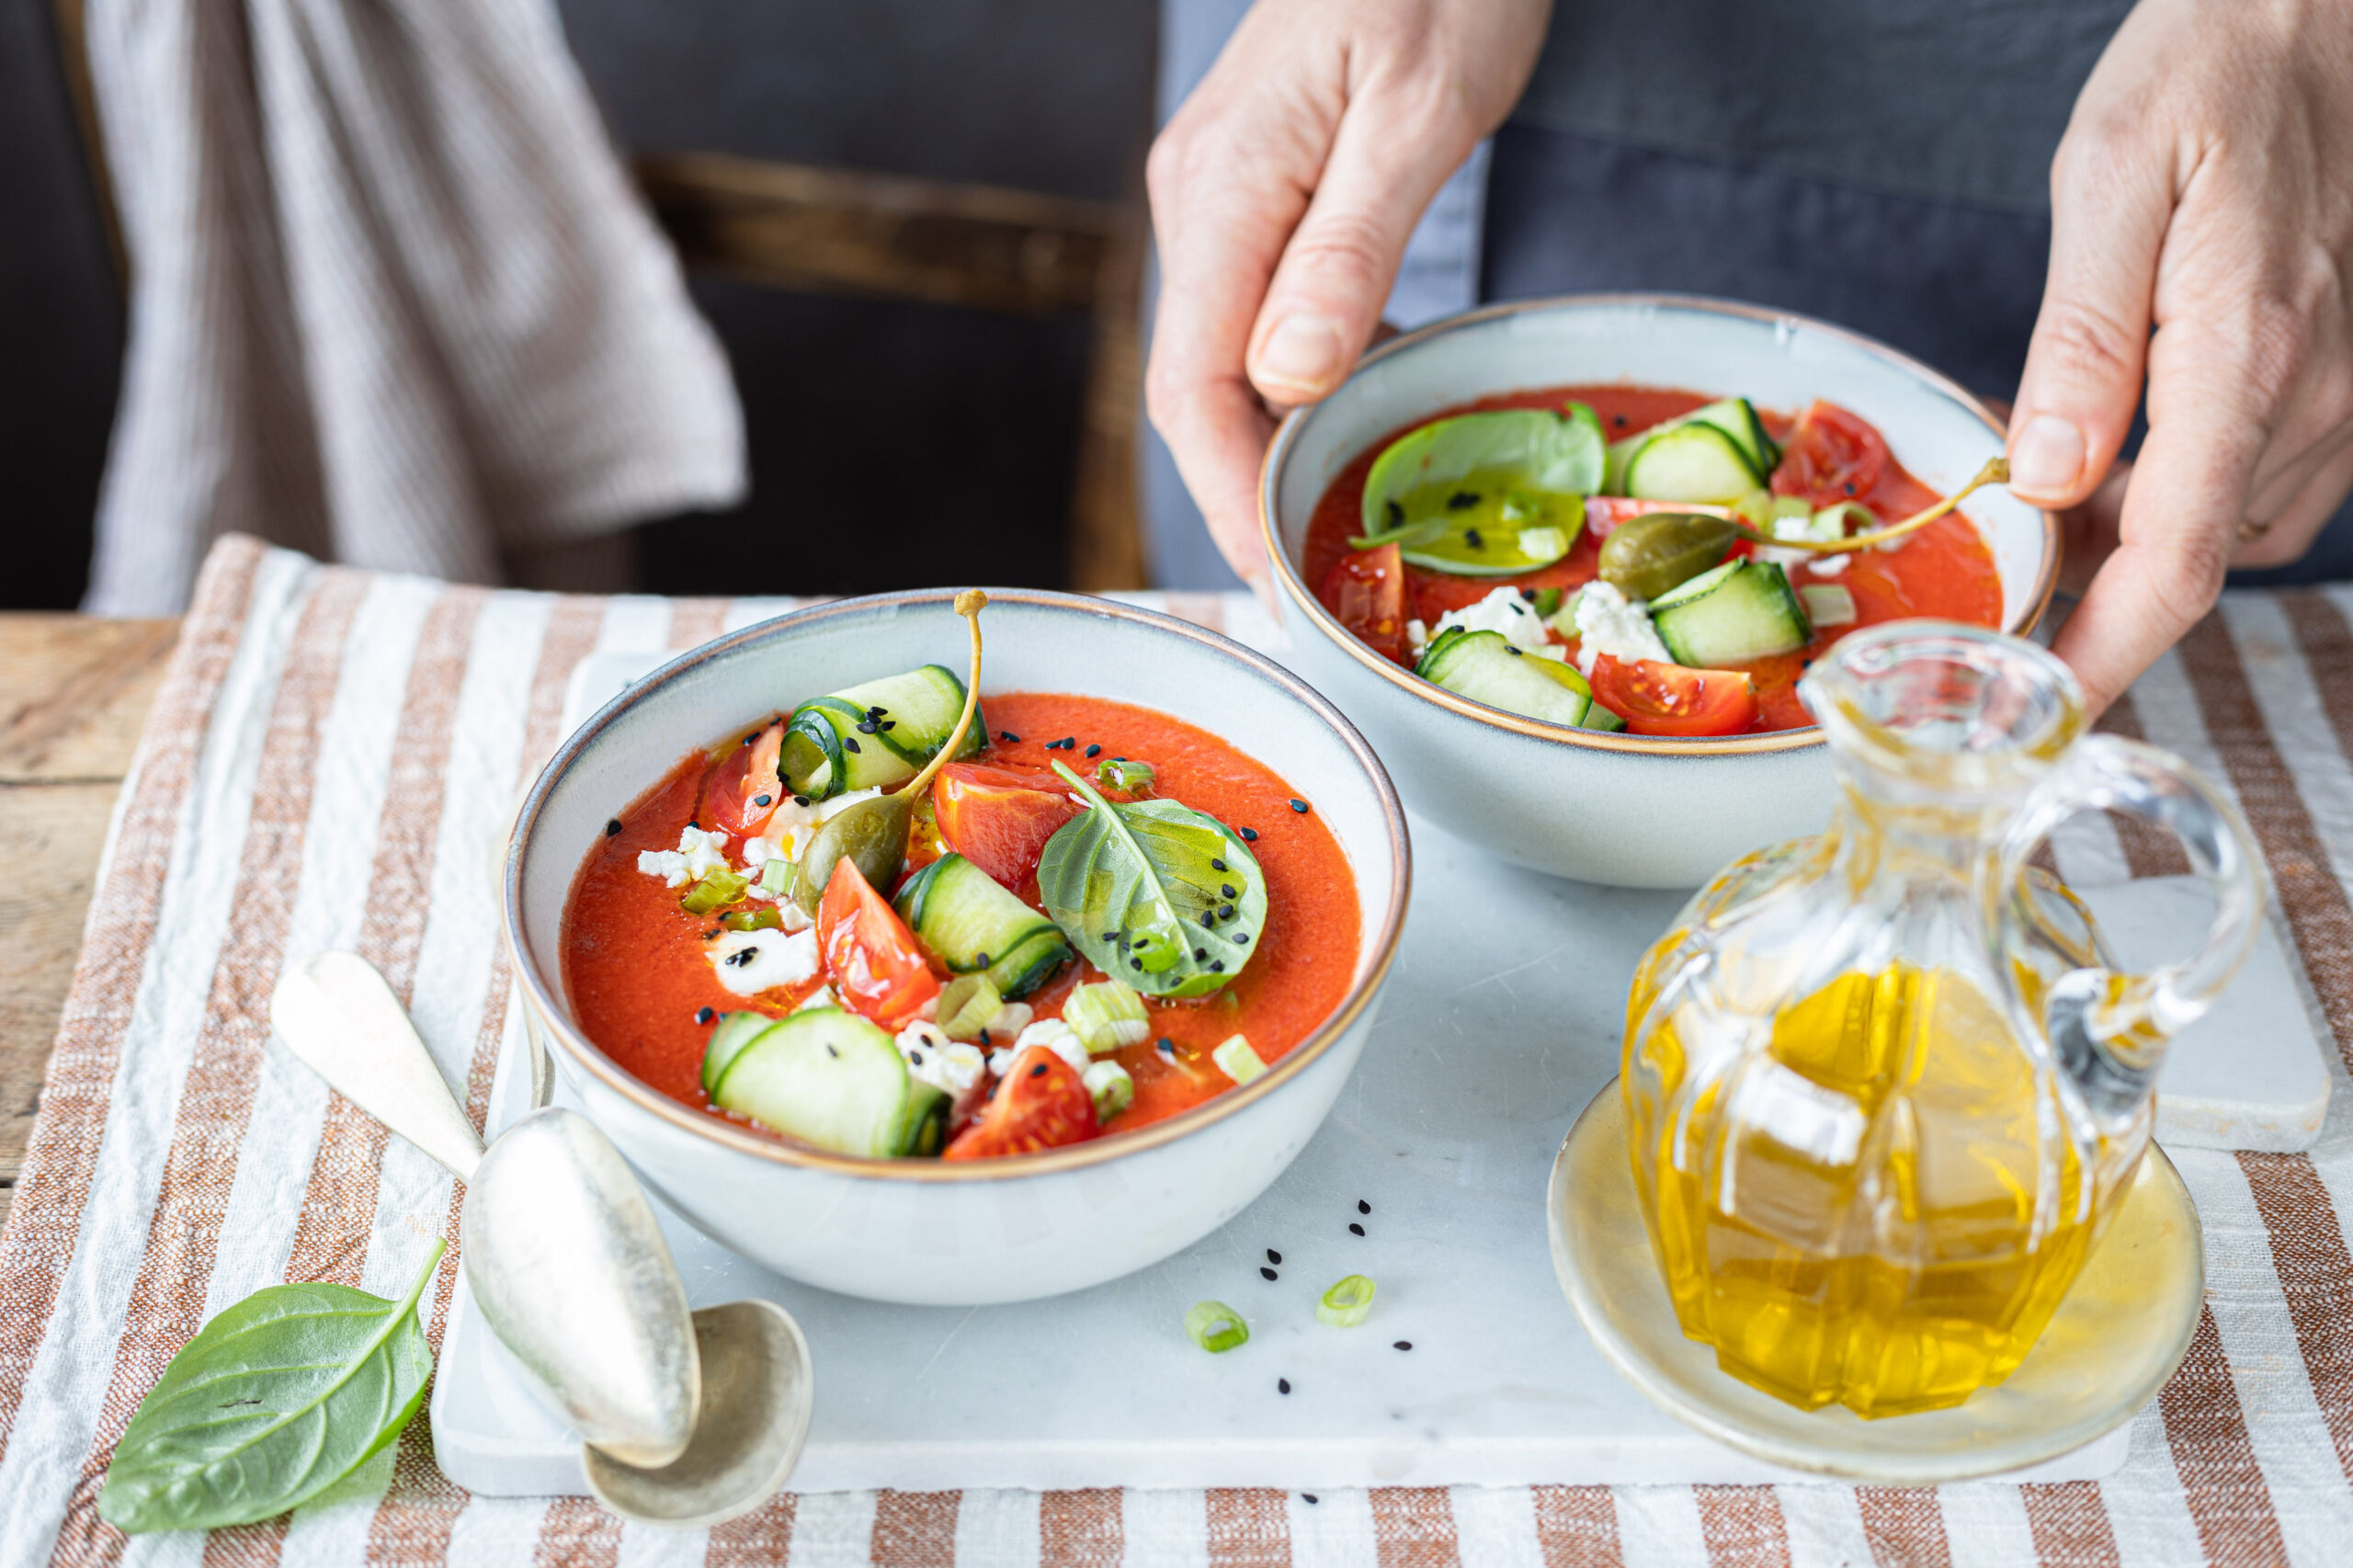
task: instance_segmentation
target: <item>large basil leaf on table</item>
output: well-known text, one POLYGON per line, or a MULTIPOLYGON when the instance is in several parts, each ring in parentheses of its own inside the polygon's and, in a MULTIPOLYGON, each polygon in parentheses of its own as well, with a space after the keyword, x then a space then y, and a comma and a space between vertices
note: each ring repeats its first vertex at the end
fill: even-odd
POLYGON ((438 1241, 405 1298, 396 1301, 334 1284, 302 1283, 266 1288, 216 1315, 176 1354, 138 1407, 114 1453, 98 1502, 101 1517, 125 1532, 216 1528, 260 1521, 289 1511, 336 1483, 398 1437, 421 1404, 434 1363, 415 1308, 444 1250, 438 1241))
POLYGON ((1044 846, 1038 871, 1040 892, 1049 914, 1089 961, 1150 996, 1184 997, 1210 994, 1234 978, 1256 948, 1267 913, 1264 873, 1245 844, 1215 818, 1168 800, 1110 803, 1070 769, 1056 762, 1054 770, 1078 791, 1090 808, 1061 828, 1044 846))

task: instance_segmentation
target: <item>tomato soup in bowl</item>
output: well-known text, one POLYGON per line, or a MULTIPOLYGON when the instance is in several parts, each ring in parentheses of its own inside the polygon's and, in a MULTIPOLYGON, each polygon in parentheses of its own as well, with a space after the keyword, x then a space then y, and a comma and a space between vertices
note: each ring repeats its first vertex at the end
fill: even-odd
POLYGON ((824 605, 722 639, 640 682, 565 744, 527 801, 508 858, 509 928, 529 1025, 586 1109, 663 1197, 718 1240, 784 1274, 856 1295, 930 1304, 1012 1301, 1086 1287, 1158 1261, 1229 1218, 1278 1175, 1318 1125, 1359 1053, 1395 942, 1409 871, 1402 813, 1383 771, 1346 721, 1294 676, 1214 634, 1140 610, 1061 595, 1008 592, 979 614, 986 643, 976 715, 963 726, 964 627, 940 593, 824 605), (903 841, 881 842, 889 808, 903 808, 903 841))
POLYGON ((1296 665, 1361 723, 1417 811, 1495 853, 1545 871, 1620 886, 1692 886, 1747 850, 1820 829, 1834 789, 1824 744, 1794 694, 1803 667, 1848 631, 1893 619, 1927 618, 2023 631, 2040 616, 2056 577, 2053 520, 1997 488, 1978 489, 1943 516, 1921 515, 2001 453, 2001 426, 1965 392, 1894 351, 1822 324, 1715 301, 1596 295, 1501 306, 1443 321, 1380 347, 1329 399, 1292 413, 1277 434, 1262 475, 1260 513, 1296 665))

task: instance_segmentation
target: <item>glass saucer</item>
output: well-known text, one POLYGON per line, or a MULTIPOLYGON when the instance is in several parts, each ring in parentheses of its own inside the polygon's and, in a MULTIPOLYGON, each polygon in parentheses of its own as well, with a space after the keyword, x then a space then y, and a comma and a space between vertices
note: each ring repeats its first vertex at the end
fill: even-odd
POLYGON ((2020 1470, 2070 1452, 2128 1421, 2164 1384, 2183 1358, 2199 1320, 2203 1298, 2202 1235, 2198 1215, 2179 1175, 2163 1151, 2152 1144, 2125 1201, 2032 1351, 2004 1384, 1981 1391, 1956 1407, 1866 1421, 1841 1406, 1801 1411, 1719 1370, 1712 1347, 1684 1337, 1651 1249, 1631 1175, 1620 1095, 1615 1078, 1585 1110, 1562 1147, 1552 1175, 1547 1208, 1552 1256, 1560 1283, 1587 1333, 1616 1369, 1662 1409, 1718 1441, 1772 1464, 1852 1481, 1895 1485, 1936 1484, 2020 1470))

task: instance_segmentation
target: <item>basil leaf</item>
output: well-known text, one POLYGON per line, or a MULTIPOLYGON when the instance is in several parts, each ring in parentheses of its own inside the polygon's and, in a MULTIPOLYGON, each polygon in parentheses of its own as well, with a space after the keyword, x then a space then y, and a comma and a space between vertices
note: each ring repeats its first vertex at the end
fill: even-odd
POLYGON ((443 1254, 438 1240, 405 1298, 394 1302, 337 1284, 308 1283, 268 1287, 219 1313, 176 1353, 135 1412, 111 1460, 97 1506, 102 1518, 127 1533, 222 1527, 256 1522, 288 1512, 340 1481, 398 1437, 421 1404, 434 1363, 415 1307, 443 1254))
POLYGON ((1090 807, 1059 830, 1044 846, 1037 877, 1046 911, 1089 961, 1150 996, 1182 997, 1210 994, 1233 979, 1249 958, 1264 927, 1267 904, 1263 871, 1245 843, 1216 819, 1166 799, 1110 803, 1068 767, 1056 761, 1054 770, 1078 791, 1090 807))
POLYGON ((1542 409, 1492 410, 1442 419, 1411 431, 1384 449, 1369 472, 1362 498, 1362 536, 1350 540, 1358 548, 1435 538, 1463 519, 1448 508, 1452 485, 1478 476, 1484 526, 1491 528, 1529 520, 1503 516, 1503 502, 1513 490, 1546 496, 1588 495, 1601 491, 1608 448, 1597 417, 1587 405, 1571 403, 1563 415, 1542 409))

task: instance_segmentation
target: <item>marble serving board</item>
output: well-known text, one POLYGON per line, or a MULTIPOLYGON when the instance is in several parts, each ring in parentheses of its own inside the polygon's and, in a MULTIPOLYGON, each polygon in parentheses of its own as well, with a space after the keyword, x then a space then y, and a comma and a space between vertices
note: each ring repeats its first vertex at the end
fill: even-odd
MULTIPOLYGON (((1574 1117, 1617 1071, 1623 994, 1636 957, 1671 918, 1684 896, 1570 884, 1508 866, 1415 818, 1415 892, 1398 959, 1364 1060, 1317 1137, 1268 1192, 1223 1229, 1157 1267, 1087 1292, 1027 1304, 972 1309, 909 1308, 853 1300, 787 1281, 727 1251, 656 1203, 694 1304, 762 1296, 791 1310, 809 1338, 817 1379, 815 1426, 791 1486, 801 1491, 878 1488, 1731 1483, 1802 1480, 1711 1443, 1656 1410, 1611 1369, 1582 1332, 1552 1276, 1543 1217, 1548 1169, 1574 1117), (1183 1332, 1184 1309, 1205 1297, 1228 1301, 1250 1321, 1250 1343, 1221 1357, 1203 1354, 1183 1332), (1336 1331, 1315 1322, 1316 1297, 1336 1278, 1358 1271, 1379 1281, 1378 1304, 1362 1327, 1336 1331)), ((2167 1071, 2162 1136, 2182 1145, 2302 1148, 2316 1132, 2328 1091, 2308 1014, 2270 936, 2216 1015, 2184 1037, 2167 1071)), ((576 1442, 489 1333, 460 1282, 445 1338, 431 1420, 439 1466, 459 1485, 491 1495, 583 1493, 576 1442)), ((2186 944, 2203 908, 2195 888, 2146 881, 2089 895, 2127 956, 2186 944)), ((2033 1473, 2033 1479, 2096 1479, 2122 1464, 2129 1438, 2123 1428, 2033 1473)), ((489 1113, 494 1131, 529 1108, 519 1036, 511 1028, 489 1113)), ((642 657, 600 654, 574 686, 575 716, 648 666, 642 657)))

